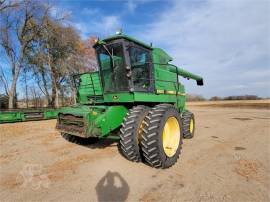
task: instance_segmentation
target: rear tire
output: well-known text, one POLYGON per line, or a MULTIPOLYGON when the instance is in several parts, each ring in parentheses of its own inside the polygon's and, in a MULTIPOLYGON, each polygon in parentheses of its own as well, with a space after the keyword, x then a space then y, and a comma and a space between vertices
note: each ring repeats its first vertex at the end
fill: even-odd
POLYGON ((189 111, 185 111, 185 113, 184 111, 182 115, 183 131, 183 137, 186 139, 190 139, 194 137, 195 127, 195 120, 194 115, 193 113, 189 111))
POLYGON ((122 124, 122 128, 120 130, 120 142, 119 147, 120 151, 126 159, 130 160, 131 161, 140 162, 141 160, 141 156, 140 152, 139 143, 141 138, 142 130, 144 126, 143 121, 145 117, 148 113, 150 109, 146 106, 140 105, 138 105, 129 110, 122 124))
POLYGON ((179 158, 182 142, 182 124, 179 113, 175 107, 169 104, 161 104, 156 106, 151 110, 149 114, 145 119, 145 127, 143 131, 141 145, 142 151, 145 161, 153 167, 160 168, 167 168, 175 164, 179 158), (168 135, 169 139, 165 137, 168 135), (170 148, 169 145, 173 145, 170 148), (168 122, 170 122, 168 126, 168 122))

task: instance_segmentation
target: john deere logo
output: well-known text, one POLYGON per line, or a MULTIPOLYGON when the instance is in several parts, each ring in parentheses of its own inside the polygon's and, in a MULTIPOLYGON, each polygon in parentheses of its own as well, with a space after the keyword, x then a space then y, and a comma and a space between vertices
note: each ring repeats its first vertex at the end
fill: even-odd
POLYGON ((116 95, 114 95, 113 98, 113 100, 118 100, 118 96, 116 95))

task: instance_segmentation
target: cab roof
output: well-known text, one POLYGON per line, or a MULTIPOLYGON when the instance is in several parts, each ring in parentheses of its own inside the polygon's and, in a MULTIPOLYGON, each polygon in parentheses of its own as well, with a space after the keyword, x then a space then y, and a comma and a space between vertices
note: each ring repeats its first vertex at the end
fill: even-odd
MULTIPOLYGON (((101 41, 105 42, 109 42, 113 40, 120 39, 125 39, 129 41, 131 41, 148 49, 152 50, 154 55, 158 55, 158 56, 162 62, 163 63, 165 64, 168 63, 174 59, 170 56, 163 50, 159 48, 155 48, 150 45, 147 44, 141 41, 129 36, 122 33, 118 33, 120 34, 116 34, 103 39, 101 41)), ((95 47, 97 44, 94 45, 94 46, 95 47)))
POLYGON ((125 39, 131 41, 140 45, 144 47, 149 49, 153 49, 153 47, 147 44, 146 44, 143 42, 129 36, 121 33, 122 34, 119 34, 113 35, 103 39, 101 40, 107 42, 112 40, 119 39, 125 39))

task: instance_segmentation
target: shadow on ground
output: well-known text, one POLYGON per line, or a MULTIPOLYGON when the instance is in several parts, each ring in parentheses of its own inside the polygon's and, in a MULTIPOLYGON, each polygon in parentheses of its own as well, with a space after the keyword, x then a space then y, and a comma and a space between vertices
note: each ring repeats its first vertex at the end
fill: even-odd
POLYGON ((118 202, 124 201, 127 199, 129 192, 129 187, 127 183, 123 177, 117 172, 114 172, 108 171, 105 176, 103 176, 97 184, 96 187, 97 198, 99 202, 112 201, 120 201, 118 202))
MULTIPOLYGON (((121 145, 118 139, 104 138, 100 139, 95 137, 85 138, 68 134, 61 134, 63 138, 70 142, 86 147, 92 149, 103 149, 107 147, 117 147, 119 153, 125 158, 127 158, 126 157, 121 148, 121 145)), ((114 137, 117 137, 115 134, 114 137)))
POLYGON ((119 141, 120 140, 111 139, 107 138, 101 139, 95 137, 85 138, 80 137, 68 134, 62 134, 62 137, 68 141, 73 143, 87 147, 92 149, 99 148, 104 149, 102 148, 111 147, 117 146, 117 144, 119 141))

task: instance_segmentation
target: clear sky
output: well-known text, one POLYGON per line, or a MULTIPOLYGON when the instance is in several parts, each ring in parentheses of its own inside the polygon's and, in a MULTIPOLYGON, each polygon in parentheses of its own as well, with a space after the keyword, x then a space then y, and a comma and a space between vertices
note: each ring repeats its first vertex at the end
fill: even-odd
POLYGON ((93 35, 98 36, 102 38, 109 35, 114 34, 117 29, 122 28, 125 34, 128 34, 148 43, 152 42, 154 47, 160 47, 166 50, 174 59, 174 64, 195 73, 202 75, 205 81, 205 86, 201 87, 195 85, 194 81, 184 81, 188 93, 193 93, 200 94, 206 97, 250 94, 254 94, 265 97, 270 97, 270 0, 179 0, 171 1, 161 0, 157 1, 153 0, 121 0, 117 1, 89 0, 63 0, 55 2, 54 12, 64 12, 70 15, 70 20, 80 33, 83 38, 93 35))

